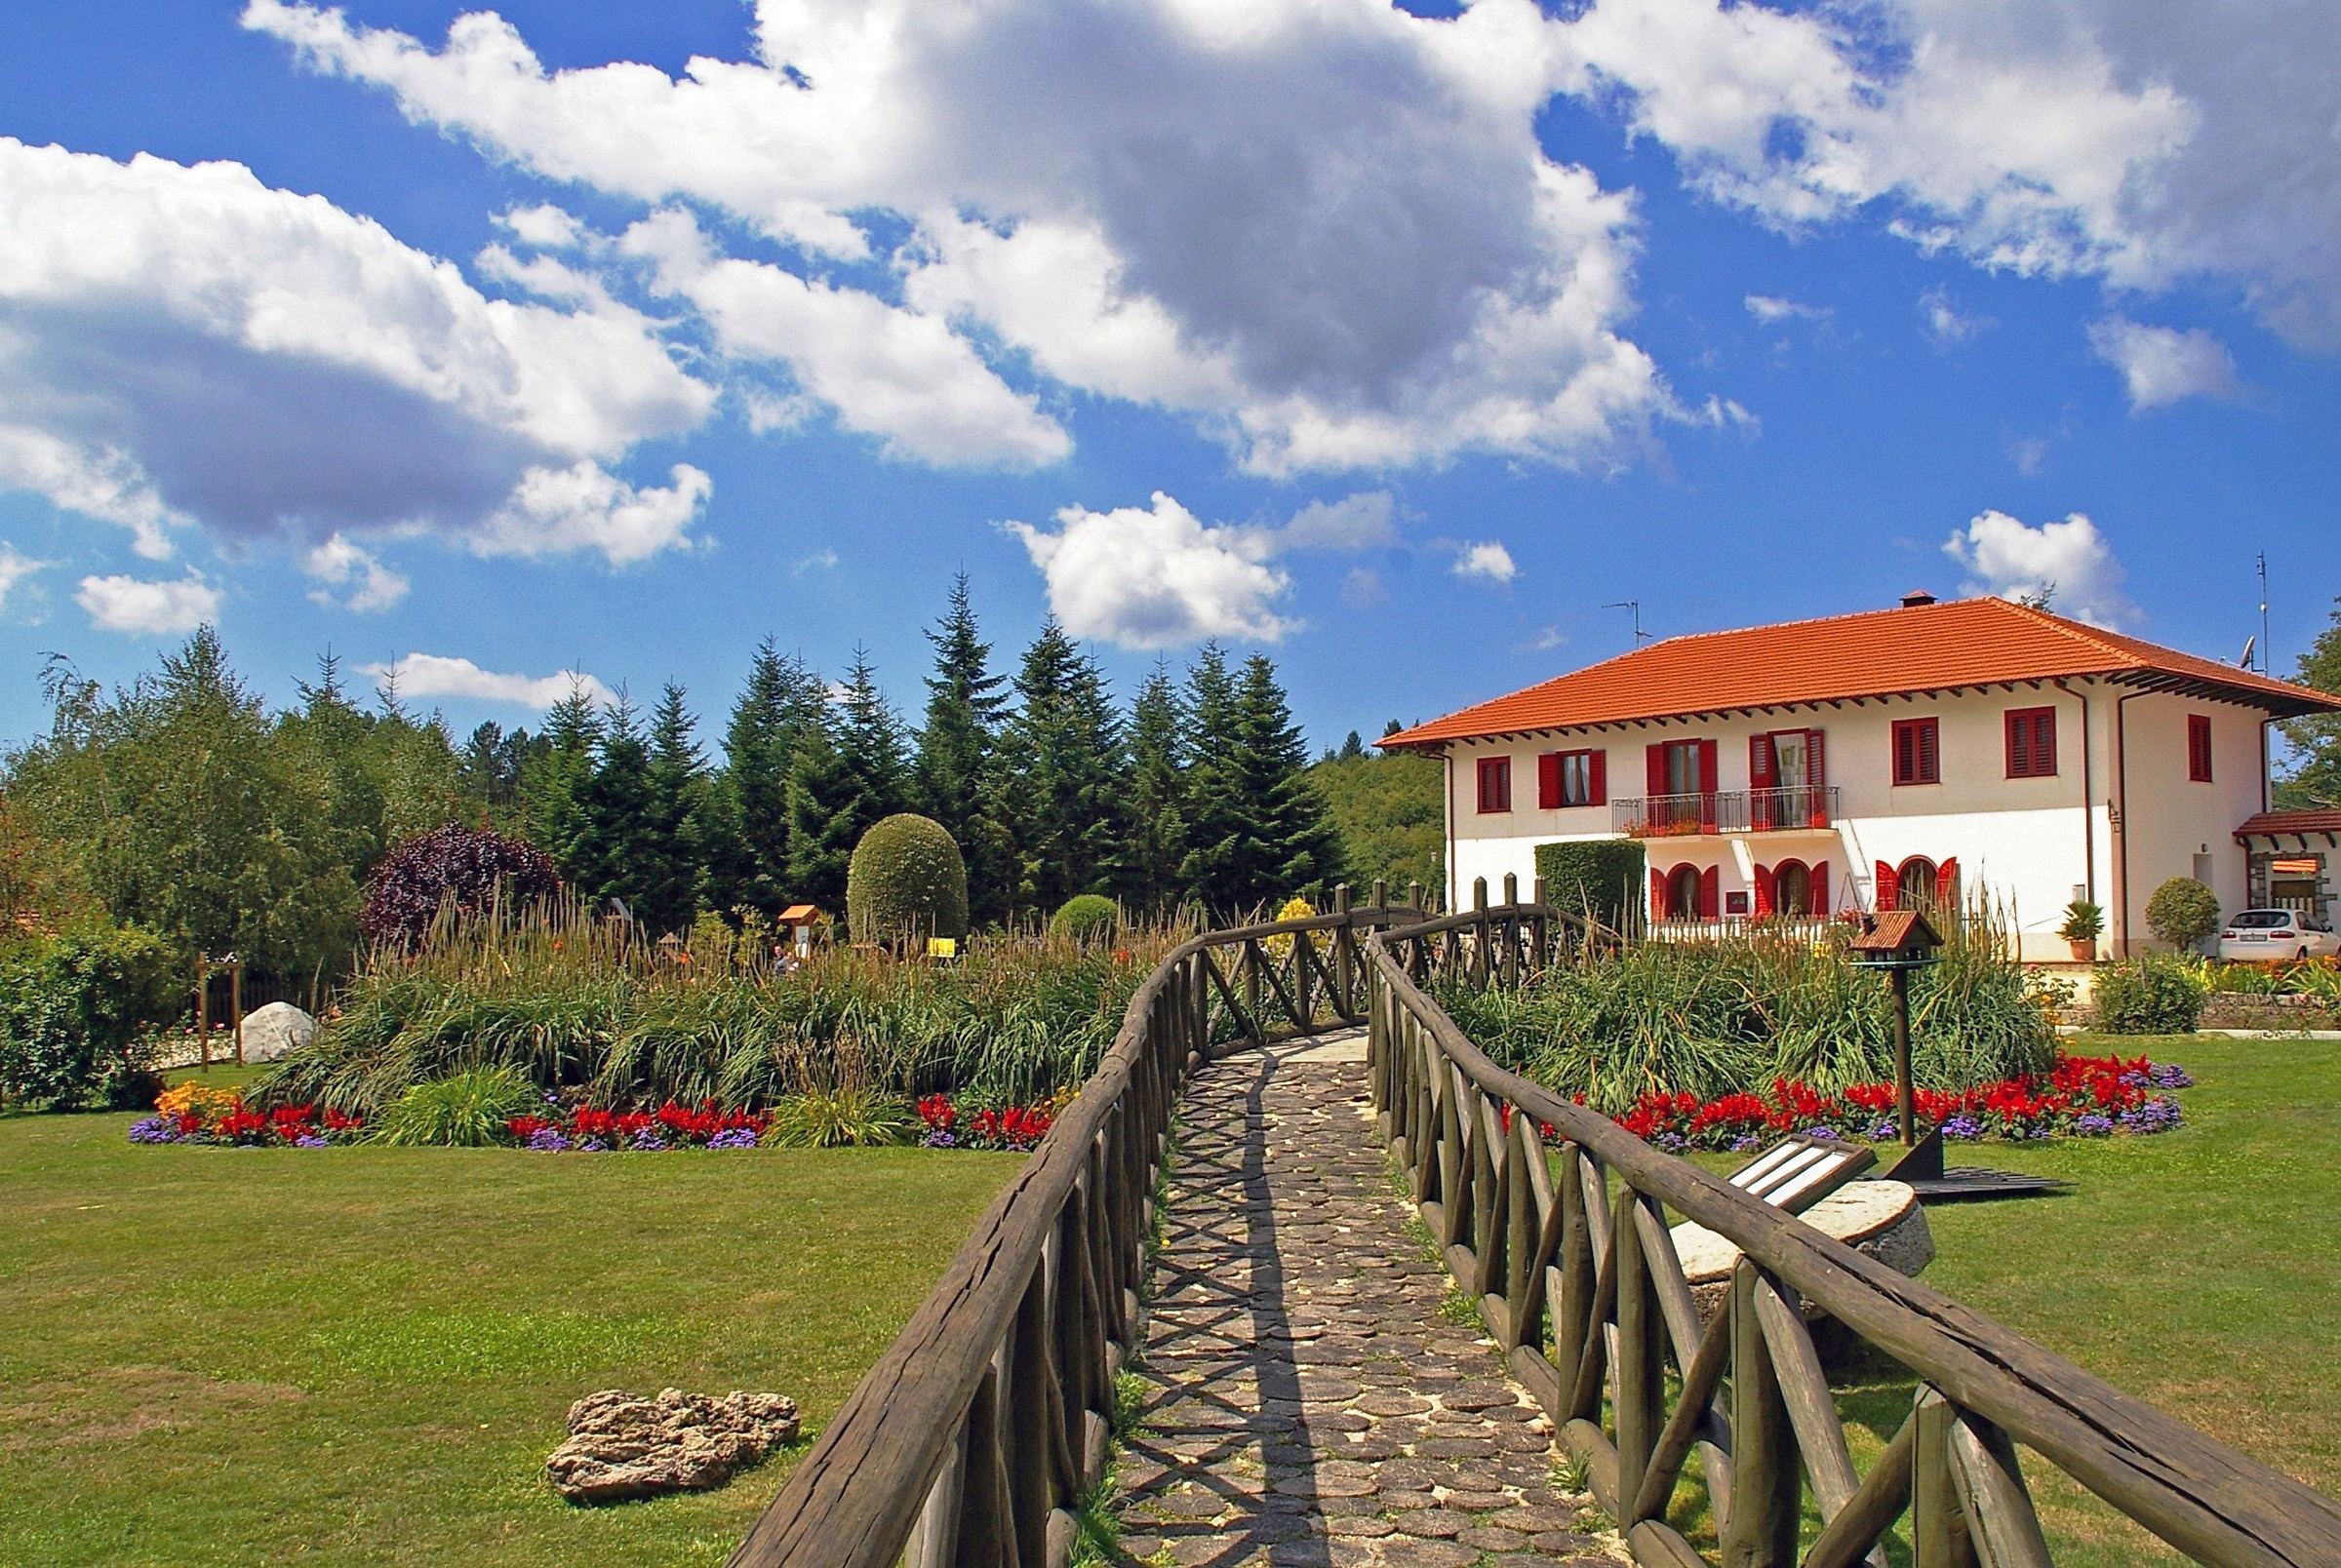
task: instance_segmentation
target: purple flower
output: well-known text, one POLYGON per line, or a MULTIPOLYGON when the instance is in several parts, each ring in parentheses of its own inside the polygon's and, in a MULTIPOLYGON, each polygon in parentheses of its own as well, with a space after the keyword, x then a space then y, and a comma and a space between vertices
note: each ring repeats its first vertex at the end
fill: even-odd
POLYGON ((2195 1081, 2183 1067, 2175 1063, 2153 1064, 2148 1076, 2154 1086, 2170 1089, 2192 1087, 2195 1081))
POLYGON ((158 1115, 139 1119, 132 1124, 128 1134, 131 1141, 145 1144, 165 1144, 184 1141, 172 1119, 158 1115))
POLYGON ((633 1138, 630 1147, 634 1150, 644 1152, 661 1152, 668 1149, 669 1145, 659 1137, 654 1129, 646 1127, 637 1132, 633 1138))
POLYGON ((1740 1136, 1732 1143, 1730 1153, 1746 1153, 1759 1147, 1762 1141, 1760 1135, 1749 1133, 1740 1136))
POLYGON ((948 1129, 937 1127, 926 1134, 922 1141, 922 1146, 930 1148, 947 1149, 957 1147, 956 1139, 948 1129))
POLYGON ((1824 1123, 1817 1123, 1810 1127, 1804 1129, 1803 1136, 1836 1141, 1840 1137, 1836 1129, 1824 1123))
POLYGON ((527 1147, 537 1152, 563 1152, 572 1148, 572 1141, 555 1128, 545 1127, 537 1130, 531 1137, 527 1147))
POLYGON ((577 1146, 578 1152, 589 1153, 606 1152, 609 1146, 599 1137, 586 1139, 577 1146))
POLYGON ((722 1149, 752 1149, 758 1146, 757 1135, 753 1128, 739 1127, 719 1133, 710 1139, 706 1147, 711 1150, 722 1149))
POLYGON ((1980 1121, 1973 1117, 1963 1113, 1950 1117, 1942 1124, 1941 1131, 1946 1139, 1968 1141, 1981 1139, 1984 1130, 1980 1121))
POLYGON ((1889 1118, 1880 1118, 1866 1133, 1867 1140, 1874 1142, 1885 1142, 1893 1140, 1898 1134, 1898 1127, 1895 1121, 1889 1118))
POLYGON ((296 1147, 307 1149, 320 1149, 332 1147, 330 1141, 324 1137, 314 1134, 303 1134, 294 1141, 296 1147))
POLYGON ((1667 1153, 1680 1155, 1686 1152, 1689 1146, 1687 1142, 1681 1134, 1671 1131, 1658 1131, 1650 1141, 1653 1146, 1667 1153))
POLYGON ((2100 1137, 2112 1135, 2116 1124, 2113 1117, 2100 1114, 2088 1114, 2076 1118, 2073 1129, 2076 1135, 2086 1137, 2100 1137))
POLYGON ((542 1097, 544 1105, 555 1107, 559 1106, 559 1097, 556 1093, 547 1092, 542 1097))

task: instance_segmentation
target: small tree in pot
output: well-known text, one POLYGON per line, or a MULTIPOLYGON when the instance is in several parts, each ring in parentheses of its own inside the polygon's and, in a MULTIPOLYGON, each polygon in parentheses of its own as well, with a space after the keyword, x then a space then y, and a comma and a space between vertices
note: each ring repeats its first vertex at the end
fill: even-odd
POLYGON ((2103 934, 2105 923, 2103 909, 2096 903, 2081 898, 2070 903, 2058 934, 2069 942, 2073 959, 2078 961, 2094 961, 2096 941, 2103 934))

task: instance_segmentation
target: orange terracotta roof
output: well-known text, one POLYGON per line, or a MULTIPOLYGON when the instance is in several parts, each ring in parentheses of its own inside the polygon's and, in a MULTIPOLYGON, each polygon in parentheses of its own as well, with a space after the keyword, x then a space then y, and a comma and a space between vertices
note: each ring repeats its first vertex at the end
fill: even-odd
POLYGON ((2123 636, 2002 599, 1980 598, 1674 638, 1388 736, 1378 743, 1385 748, 1432 747, 1452 740, 1664 718, 2083 676, 2110 676, 2151 686, 2169 686, 2262 707, 2279 718, 2341 709, 2341 697, 2123 636))
POLYGON ((2319 835, 2341 835, 2341 809, 2307 809, 2307 810, 2260 812, 2245 820, 2235 832, 2238 840, 2249 835, 2267 836, 2302 834, 2319 835))

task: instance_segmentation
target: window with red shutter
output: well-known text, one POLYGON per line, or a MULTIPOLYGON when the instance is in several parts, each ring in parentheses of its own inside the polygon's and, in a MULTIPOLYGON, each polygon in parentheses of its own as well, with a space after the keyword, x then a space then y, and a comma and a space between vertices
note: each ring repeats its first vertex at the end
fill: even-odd
POLYGON ((1506 757, 1483 758, 1478 762, 1478 786, 1479 809, 1481 813, 1503 813, 1511 810, 1510 759, 1506 757))
POLYGON ((1544 753, 1538 757, 1538 805, 1540 809, 1554 809, 1563 805, 1563 753, 1544 753))
POLYGON ((2213 782, 2211 729, 2211 721, 2208 716, 2191 715, 2188 719, 2188 746, 2189 775, 2191 782, 2213 782))
POLYGON ((2049 777, 2057 773, 2055 711, 2052 707, 2007 711, 2005 718, 2006 776, 2010 778, 2049 777))
POLYGON ((1587 753, 1588 761, 1588 805, 1607 805, 1606 767, 1607 750, 1597 749, 1587 753))
POLYGON ((1545 761, 1551 764, 1550 789, 1545 790, 1539 781, 1546 807, 1579 807, 1607 804, 1601 765, 1603 753, 1589 749, 1546 755, 1545 761))
POLYGON ((1930 717, 1894 722, 1891 731, 1893 781, 1896 786, 1940 783, 1938 720, 1930 717))

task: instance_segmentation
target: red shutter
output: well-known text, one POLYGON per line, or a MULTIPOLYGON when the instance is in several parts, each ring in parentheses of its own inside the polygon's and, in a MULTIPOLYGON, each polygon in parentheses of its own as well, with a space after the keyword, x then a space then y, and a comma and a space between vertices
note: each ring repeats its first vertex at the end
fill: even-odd
POLYGON ((1755 880, 1753 913, 1759 918, 1767 917, 1775 913, 1776 893, 1776 877, 1769 868, 1760 864, 1753 869, 1755 880))
POLYGON ((1662 921, 1668 917, 1667 879, 1664 873, 1654 870, 1649 873, 1650 884, 1650 913, 1653 921, 1662 921))
POLYGON ((1919 733, 1920 780, 1925 783, 1939 782, 1939 732, 1936 721, 1929 719, 1922 722, 1919 733))
POLYGON ((1808 827, 1827 827, 1829 819, 1826 795, 1826 763, 1823 730, 1809 729, 1805 732, 1807 763, 1807 783, 1809 787, 1808 827))
POLYGON ((1768 792, 1774 788, 1774 753, 1769 734, 1756 734, 1749 738, 1750 822, 1755 831, 1766 831, 1774 826, 1773 801, 1768 792))
POLYGON ((1553 809, 1562 806, 1562 759, 1559 753, 1544 753, 1538 757, 1538 788, 1540 808, 1553 809))
POLYGON ((2019 778, 2032 776, 2030 714, 2010 711, 2005 718, 2006 777, 2019 778))
POLYGON ((1895 869, 1879 860, 1875 866, 1875 880, 1873 897, 1873 910, 1877 912, 1889 911, 1897 907, 1899 891, 1898 877, 1895 869))
POLYGON ((1720 879, 1720 867, 1709 867, 1700 875, 1699 917, 1710 921, 1719 918, 1721 905, 1720 879))
POLYGON ((1828 887, 1828 862, 1820 861, 1814 864, 1810 874, 1811 897, 1811 913, 1814 918, 1827 919, 1833 914, 1828 887))
POLYGON ((2056 746, 2056 714, 2052 708, 2036 715, 2033 731, 2032 748, 2033 763, 2036 773, 2043 776, 2054 776, 2058 771, 2056 746))
POLYGON ((1668 787, 1666 761, 1666 746, 1662 743, 1649 745, 1646 748, 1647 795, 1653 799, 1668 794, 1668 787))
POLYGON ((1716 805, 1715 793, 1718 787, 1718 744, 1711 740, 1697 741, 1700 787, 1700 809, 1699 816, 1702 832, 1716 832, 1716 805))
POLYGON ((2211 722, 2207 716, 2197 715, 2188 717, 2189 773, 2191 781, 2213 782, 2211 722))
POLYGON ((1606 769, 1606 749, 1597 749, 1590 753, 1589 781, 1590 805, 1604 805, 1607 804, 1606 769))
POLYGON ((1934 897, 1938 910, 1957 913, 1958 882, 1958 861, 1955 856, 1941 863, 1935 878, 1934 897))

